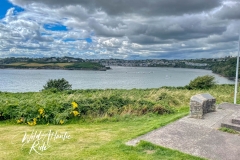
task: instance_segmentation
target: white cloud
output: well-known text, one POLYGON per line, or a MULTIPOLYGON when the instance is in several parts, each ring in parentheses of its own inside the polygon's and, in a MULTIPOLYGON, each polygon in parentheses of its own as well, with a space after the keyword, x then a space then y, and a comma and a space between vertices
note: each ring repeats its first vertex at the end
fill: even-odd
POLYGON ((11 7, 6 13, 5 17, 0 22, 0 57, 15 55, 44 56, 72 56, 84 58, 167 58, 193 58, 231 55, 236 52, 236 43, 239 24, 238 16, 240 17, 238 9, 239 4, 237 1, 221 0, 187 0, 183 3, 178 0, 161 1, 155 0, 138 0, 128 1, 124 0, 120 1, 96 0, 91 1, 63 0, 9 0, 14 4, 23 8, 25 10, 19 13, 11 7), (61 30, 46 28, 46 24, 55 27, 66 27, 66 29, 61 30), (86 37, 91 39, 88 44, 86 37))

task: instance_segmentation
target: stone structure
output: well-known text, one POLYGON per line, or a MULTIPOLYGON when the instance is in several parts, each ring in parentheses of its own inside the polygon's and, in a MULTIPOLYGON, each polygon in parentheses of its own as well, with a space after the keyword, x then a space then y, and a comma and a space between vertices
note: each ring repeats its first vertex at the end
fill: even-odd
POLYGON ((214 97, 207 93, 203 94, 200 94, 192 96, 190 100, 190 117, 194 118, 198 118, 199 119, 203 118, 203 115, 209 112, 213 112, 216 111, 216 107, 215 105, 216 99, 214 97))

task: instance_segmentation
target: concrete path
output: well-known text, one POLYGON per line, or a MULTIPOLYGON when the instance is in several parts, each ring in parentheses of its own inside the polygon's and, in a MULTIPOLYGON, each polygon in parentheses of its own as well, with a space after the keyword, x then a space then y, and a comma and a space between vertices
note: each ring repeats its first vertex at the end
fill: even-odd
POLYGON ((240 115, 240 105, 235 105, 227 103, 222 103, 224 104, 219 105, 216 112, 209 113, 204 115, 204 119, 196 119, 185 117, 166 126, 139 137, 128 142, 127 141, 127 145, 135 145, 141 140, 147 141, 157 145, 181 151, 182 152, 201 157, 214 160, 240 160, 240 136, 237 134, 233 134, 227 133, 217 130, 220 126, 222 121, 229 121, 230 119, 240 115))

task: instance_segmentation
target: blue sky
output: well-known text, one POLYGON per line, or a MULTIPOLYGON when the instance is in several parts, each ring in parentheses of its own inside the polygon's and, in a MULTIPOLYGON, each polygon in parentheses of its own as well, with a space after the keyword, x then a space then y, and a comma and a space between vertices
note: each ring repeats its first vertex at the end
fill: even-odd
POLYGON ((236 56, 238 49, 238 35, 240 23, 240 2, 236 0, 170 0, 166 1, 162 0, 133 0, 129 1, 125 0, 93 0, 89 1, 63 0, 0 0, 0 58, 15 56, 21 57, 25 56, 29 57, 70 56, 82 58, 112 58, 135 59, 179 59, 202 58, 216 58, 228 56, 236 56))
POLYGON ((68 30, 66 26, 59 24, 46 24, 45 23, 44 28, 48 30, 63 31, 67 31, 68 30))
POLYGON ((13 5, 6 0, 1 0, 0 3, 1 8, 0 11, 0 18, 4 18, 6 13, 9 8, 14 7, 13 5))
POLYGON ((1 8, 0 11, 0 17, 1 19, 4 18, 6 13, 7 13, 8 9, 13 8, 15 8, 15 11, 18 12, 24 11, 23 8, 17 7, 19 6, 14 5, 7 0, 1 0, 0 3, 1 8))

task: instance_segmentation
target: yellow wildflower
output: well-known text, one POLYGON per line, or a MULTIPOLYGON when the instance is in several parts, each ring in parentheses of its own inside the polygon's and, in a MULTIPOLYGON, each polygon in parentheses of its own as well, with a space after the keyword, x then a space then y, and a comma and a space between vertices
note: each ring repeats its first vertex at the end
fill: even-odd
POLYGON ((44 109, 42 108, 41 107, 38 111, 40 114, 41 116, 44 112, 44 109))
POLYGON ((27 121, 28 125, 33 126, 37 124, 36 121, 38 119, 34 118, 32 122, 28 122, 27 121))
POLYGON ((64 120, 60 120, 59 123, 62 124, 64 123, 64 120))
POLYGON ((28 125, 33 126, 35 124, 32 122, 28 122, 27 121, 28 125))
POLYGON ((38 119, 34 118, 33 120, 33 124, 36 125, 36 120, 38 119))
POLYGON ((70 103, 72 104, 72 108, 74 109, 78 108, 78 104, 75 102, 70 103))
POLYGON ((18 124, 23 122, 23 118, 21 118, 18 120, 17 121, 18 124))
POLYGON ((76 116, 80 115, 81 114, 77 111, 72 111, 73 115, 76 116))

